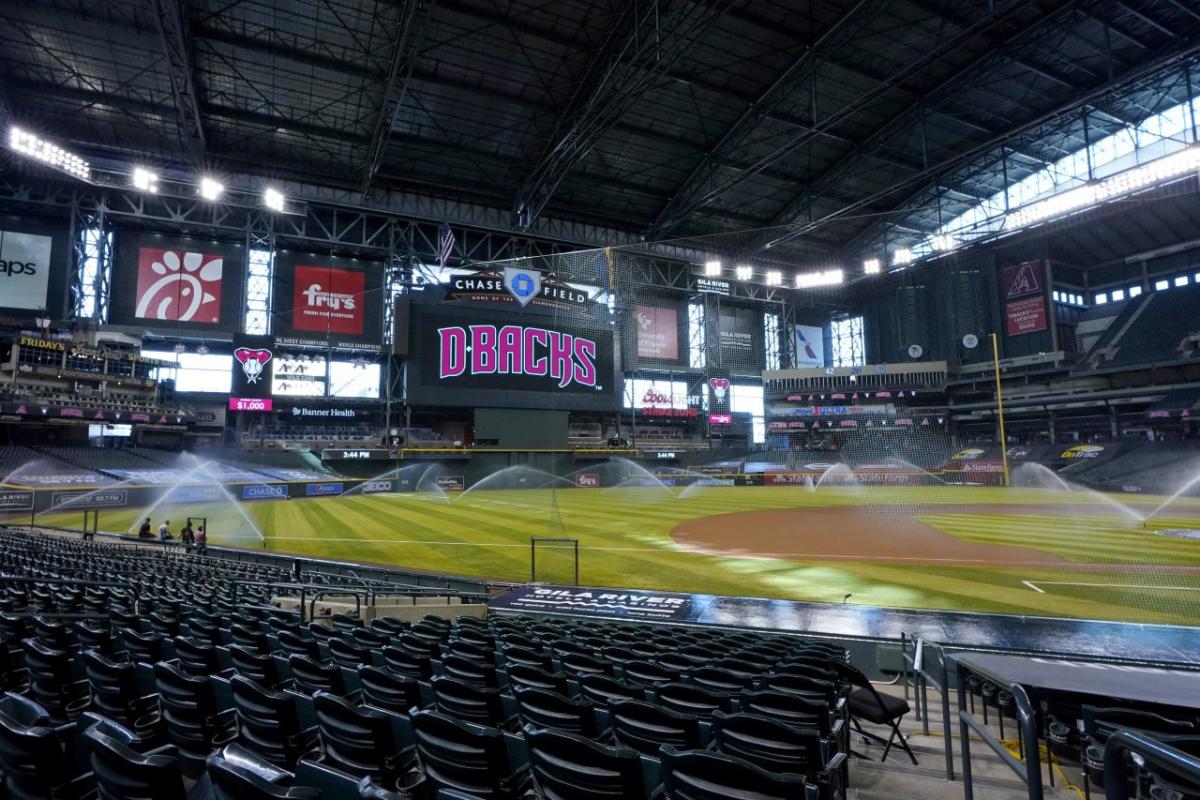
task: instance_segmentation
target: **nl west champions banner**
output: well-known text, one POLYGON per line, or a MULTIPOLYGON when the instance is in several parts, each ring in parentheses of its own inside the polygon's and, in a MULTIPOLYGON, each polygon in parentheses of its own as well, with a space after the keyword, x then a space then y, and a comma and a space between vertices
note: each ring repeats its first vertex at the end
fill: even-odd
POLYGON ((564 319, 546 315, 438 309, 417 309, 412 324, 419 345, 414 363, 409 364, 408 388, 410 402, 429 402, 450 405, 493 405, 499 407, 559 407, 607 409, 615 407, 617 384, 614 372, 613 334, 610 328, 575 319, 564 319))

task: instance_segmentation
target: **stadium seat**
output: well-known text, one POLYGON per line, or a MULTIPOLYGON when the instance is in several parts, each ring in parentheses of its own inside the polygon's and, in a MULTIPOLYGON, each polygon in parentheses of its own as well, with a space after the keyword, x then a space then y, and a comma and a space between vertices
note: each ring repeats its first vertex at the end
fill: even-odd
POLYGON ((625 700, 645 700, 645 690, 641 687, 632 685, 601 674, 584 675, 579 681, 580 694, 604 706, 625 700))
POLYGON ((296 689, 302 693, 312 695, 319 691, 327 692, 346 698, 352 694, 357 695, 357 689, 352 690, 347 684, 343 668, 335 664, 324 663, 303 655, 292 655, 288 660, 289 667, 296 689))
POLYGON ((373 663, 370 649, 342 636, 336 636, 329 639, 327 643, 332 660, 336 664, 353 669, 360 665, 369 665, 373 663))
POLYGON ((718 712, 712 718, 712 733, 714 746, 717 751, 743 759, 773 773, 791 773, 805 776, 809 782, 818 786, 822 800, 833 800, 844 796, 843 765, 847 756, 843 753, 828 754, 829 748, 816 729, 793 726, 773 718, 741 713, 732 715, 718 712))
POLYGON ((506 665, 510 667, 517 665, 527 666, 549 671, 553 669, 553 663, 551 657, 542 650, 513 645, 504 647, 502 651, 502 657, 506 665))
POLYGON ((611 677, 615 676, 614 664, 607 659, 598 658, 582 653, 569 652, 563 654, 560 659, 560 664, 562 671, 577 678, 581 678, 588 675, 603 675, 611 677))
POLYGON ((317 641, 310 636, 305 636, 292 630, 283 629, 275 631, 275 636, 281 653, 288 656, 295 655, 302 655, 316 660, 320 660, 320 650, 317 641))
POLYGON ((285 679, 279 666, 272 655, 266 652, 257 652, 241 645, 233 644, 227 647, 235 672, 269 689, 278 689, 285 685, 285 679))
POLYGON ((557 692, 561 694, 568 694, 568 681, 566 675, 560 672, 552 672, 532 666, 511 663, 505 671, 509 686, 513 688, 519 687, 543 689, 557 692))
POLYGON ((120 634, 131 661, 138 663, 153 664, 166 659, 166 653, 163 637, 153 633, 144 634, 134 630, 126 629, 120 634))
POLYGON ((587 698, 573 699, 557 692, 531 688, 516 688, 514 692, 518 713, 523 724, 537 728, 550 728, 591 738, 597 736, 597 725, 593 702, 587 698))
POLYGON ((364 701, 369 705, 400 714, 409 714, 411 709, 422 704, 419 685, 416 679, 409 676, 399 675, 384 668, 369 666, 359 666, 358 673, 364 701))
POLYGON ((267 653, 271 649, 266 633, 257 628, 237 623, 229 625, 229 631, 231 643, 259 653, 267 653))
POLYGON ((300 759, 317 751, 319 746, 318 727, 303 728, 294 699, 286 693, 272 691, 241 675, 236 675, 230 679, 230 687, 233 693, 239 727, 239 737, 245 745, 277 766, 292 769, 300 759))
POLYGON ((838 688, 838 684, 833 681, 820 679, 802 675, 771 673, 757 680, 758 688, 772 690, 806 696, 819 697, 832 709, 842 700, 842 696, 838 688))
POLYGON ((140 753, 136 748, 137 739, 131 732, 114 723, 99 718, 84 734, 93 774, 100 800, 187 800, 187 794, 174 747, 170 745, 140 753))
POLYGON ((705 690, 720 693, 736 692, 749 688, 754 684, 755 676, 736 672, 721 667, 700 667, 689 674, 688 681, 705 690))
POLYGON ((644 781, 641 759, 636 751, 620 747, 609 747, 580 736, 556 730, 540 730, 527 726, 523 732, 529 749, 531 776, 540 796, 548 800, 611 800, 618 798, 636 800, 650 796, 644 781))
POLYGON ((384 786, 395 786, 401 777, 415 767, 415 751, 413 745, 402 741, 397 718, 389 712, 368 707, 354 706, 341 697, 325 692, 317 692, 313 699, 324 748, 324 760, 339 769, 356 776, 372 778, 384 786))
POLYGON ((273 765, 238 744, 230 744, 210 756, 207 762, 207 772, 212 786, 213 800, 317 800, 323 796, 319 788, 294 786, 295 775, 273 765))
POLYGON ((1190 720, 1171 719, 1150 711, 1139 709, 1097 707, 1085 704, 1081 707, 1083 736, 1087 743, 1085 748, 1083 761, 1088 781, 1092 786, 1103 786, 1103 764, 1105 745, 1110 735, 1118 729, 1130 729, 1153 734, 1180 736, 1194 735, 1197 731, 1196 723, 1190 720))
POLYGON ((75 639, 82 650, 94 650, 110 657, 116 649, 111 627, 106 620, 99 620, 85 619, 75 623, 74 627, 75 639))
POLYGON ((22 642, 25 668, 29 673, 31 698, 45 709, 55 722, 73 721, 90 703, 90 686, 86 680, 76 680, 72 664, 72 654, 67 651, 47 648, 31 636, 22 642))
POLYGON ((467 793, 483 800, 514 800, 522 795, 528 783, 527 764, 517 763, 510 757, 503 733, 493 728, 476 725, 436 712, 421 710, 411 716, 418 755, 427 778, 436 787, 467 793))
POLYGON ((439 711, 457 718, 478 724, 498 727, 506 724, 508 717, 504 709, 498 689, 478 686, 449 677, 438 677, 431 681, 436 706, 439 711))
POLYGON ((380 652, 385 665, 390 671, 421 680, 428 680, 432 674, 432 654, 415 655, 407 649, 399 647, 386 647, 380 652))
POLYGON ((657 755, 660 745, 666 744, 686 749, 698 748, 706 745, 702 740, 699 719, 695 715, 673 712, 649 702, 636 700, 626 700, 611 704, 608 708, 614 737, 617 742, 632 748, 648 756, 657 755))
POLYGON ((476 660, 453 654, 444 657, 441 661, 441 669, 444 676, 477 686, 488 688, 494 688, 498 686, 498 674, 494 659, 488 660, 476 660))
POLYGON ((708 751, 698 750, 681 752, 665 744, 658 753, 662 769, 662 797, 666 800, 730 800, 734 798, 752 798, 756 800, 817 800, 819 795, 816 787, 806 783, 801 776, 786 774, 773 774, 741 759, 708 751))
POLYGON ((655 702, 667 709, 682 713, 693 714, 705 720, 710 719, 717 710, 728 712, 733 710, 733 698, 731 694, 714 692, 693 684, 679 683, 670 683, 658 687, 652 691, 655 702))
POLYGON ((90 788, 89 766, 80 763, 82 755, 69 752, 75 725, 70 723, 55 727, 45 710, 29 699, 10 693, 0 698, 0 781, 5 795, 13 800, 44 800, 48 798, 74 798, 83 796, 90 788))
POLYGON ((161 662, 154 666, 155 683, 158 693, 162 719, 167 740, 178 748, 181 766, 186 776, 195 777, 204 767, 205 760, 213 750, 233 740, 237 736, 236 713, 233 709, 221 710, 210 677, 187 674, 178 666, 169 662, 161 662))
POLYGON ((85 651, 82 655, 84 669, 91 691, 93 710, 134 730, 140 739, 151 738, 153 729, 158 721, 158 698, 155 694, 143 695, 139 688, 134 666, 130 663, 113 661, 94 651, 85 651))
POLYGON ((188 674, 200 677, 218 674, 222 671, 218 652, 216 647, 197 640, 190 636, 177 636, 173 641, 176 655, 181 669, 188 674))
POLYGON ((771 717, 792 725, 815 728, 823 738, 840 738, 839 732, 843 726, 842 720, 832 713, 825 702, 819 698, 768 690, 743 692, 738 698, 740 709, 745 712, 761 716, 771 717))

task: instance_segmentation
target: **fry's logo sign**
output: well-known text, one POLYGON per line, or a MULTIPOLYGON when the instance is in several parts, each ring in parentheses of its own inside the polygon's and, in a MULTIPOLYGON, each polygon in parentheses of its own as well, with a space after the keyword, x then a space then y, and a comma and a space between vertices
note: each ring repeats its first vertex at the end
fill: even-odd
POLYGON ((134 316, 141 319, 204 323, 218 323, 220 319, 220 305, 223 270, 223 256, 191 251, 144 247, 139 250, 134 316))
POLYGON ((247 383, 257 383, 262 374, 267 363, 271 361, 273 355, 269 350, 263 349, 237 348, 234 352, 234 357, 240 364, 246 377, 247 383))
POLYGON ((365 274, 359 271, 302 265, 295 267, 295 285, 292 323, 295 330, 361 335, 364 330, 363 304, 362 300, 365 287, 365 274))
POLYGON ((467 327, 454 326, 439 328, 439 379, 443 380, 466 376, 502 374, 547 377, 556 381, 559 388, 566 388, 573 383, 593 388, 597 386, 596 358, 598 349, 595 341, 566 333, 534 327, 517 326, 472 325, 467 327))

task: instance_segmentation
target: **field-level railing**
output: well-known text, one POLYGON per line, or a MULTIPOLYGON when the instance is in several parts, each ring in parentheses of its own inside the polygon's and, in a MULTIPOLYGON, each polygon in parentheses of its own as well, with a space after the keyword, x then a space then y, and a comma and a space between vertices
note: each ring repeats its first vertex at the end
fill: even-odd
POLYGON ((1104 761, 1104 783, 1108 800, 1129 800, 1127 773, 1131 757, 1136 758, 1140 766, 1158 774, 1168 773, 1173 777, 1187 781, 1191 784, 1200 784, 1200 758, 1177 750, 1145 734, 1129 730, 1120 730, 1109 736, 1105 744, 1104 761))
POLYGON ((1043 800, 1044 795, 1042 779, 1038 729, 1035 711, 1024 687, 978 666, 965 657, 952 656, 956 669, 961 743, 962 773, 964 800, 973 800, 974 794, 971 760, 972 734, 976 736, 1025 784, 1028 800, 1043 800), (1013 698, 1017 717, 1020 750, 1024 760, 1010 753, 1002 741, 995 737, 986 725, 966 709, 967 671, 977 675, 1010 692, 1013 698))
MULTIPOLYGON (((906 674, 910 664, 914 680, 914 697, 913 701, 916 719, 922 722, 922 735, 930 736, 928 690, 930 684, 939 693, 941 700, 942 732, 944 743, 945 771, 946 779, 952 781, 956 779, 953 758, 953 744, 950 699, 949 672, 945 650, 941 645, 924 641, 920 638, 901 631, 901 653, 906 674), (931 657, 936 663, 931 670, 925 667, 931 657), (911 661, 908 656, 911 644, 912 654, 911 661)), ((906 696, 907 700, 907 680, 906 676, 906 696)))

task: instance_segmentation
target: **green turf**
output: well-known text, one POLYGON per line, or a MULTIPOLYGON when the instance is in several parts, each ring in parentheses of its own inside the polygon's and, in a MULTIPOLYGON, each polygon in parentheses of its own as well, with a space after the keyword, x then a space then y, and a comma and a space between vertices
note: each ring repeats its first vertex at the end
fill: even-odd
MULTIPOLYGON (((267 533, 265 545, 269 550, 386 564, 508 581, 529 580, 529 536, 567 536, 579 539, 582 584, 838 602, 850 592, 853 602, 873 605, 1192 624, 1200 617, 1200 573, 1172 573, 1170 567, 1200 567, 1200 542, 1162 537, 1132 525, 1109 504, 1072 493, 959 487, 807 489, 796 487, 695 487, 684 489, 639 488, 473 491, 457 497, 435 494, 396 494, 181 506, 165 503, 153 512, 154 524, 169 514, 175 531, 188 514, 208 516, 211 543, 263 547, 250 522, 267 533), (685 520, 733 512, 835 505, 911 504, 959 505, 962 512, 929 514, 921 520, 963 540, 1033 547, 1080 566, 1020 569, 976 566, 826 562, 704 555, 679 548, 669 537, 670 529, 685 520), (1081 502, 1095 506, 1095 512, 1079 513, 1081 502), (1072 505, 1070 514, 1055 507, 1072 505)), ((1171 527, 1200 527, 1200 503, 1184 499, 1172 505, 1171 527)), ((136 511, 103 511, 100 523, 104 530, 128 530, 139 518, 136 511)), ((82 513, 39 516, 43 524, 77 526, 82 513)), ((1120 499, 1148 511, 1162 499, 1132 495, 1120 499)), ((550 577, 565 573, 565 562, 560 560, 550 577)))

